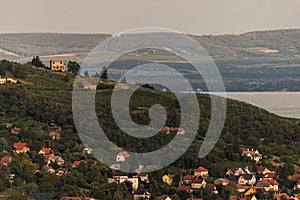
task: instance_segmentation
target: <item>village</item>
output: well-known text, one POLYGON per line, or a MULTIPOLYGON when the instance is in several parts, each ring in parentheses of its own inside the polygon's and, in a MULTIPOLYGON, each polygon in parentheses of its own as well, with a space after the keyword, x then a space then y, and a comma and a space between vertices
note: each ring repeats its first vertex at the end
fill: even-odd
MULTIPOLYGON (((263 166, 259 165, 264 158, 257 149, 243 149, 242 156, 258 164, 258 167, 254 169, 247 166, 237 166, 234 168, 229 168, 224 173, 222 177, 211 179, 209 171, 205 166, 200 166, 193 170, 193 174, 166 174, 161 177, 162 183, 168 186, 177 187, 177 191, 186 193, 187 197, 186 200, 202 200, 202 198, 192 196, 197 190, 201 193, 212 194, 217 196, 222 187, 229 187, 237 194, 234 196, 230 196, 230 200, 256 200, 256 195, 258 192, 263 193, 268 192, 273 194, 274 198, 280 200, 284 198, 298 200, 300 199, 300 194, 296 193, 290 196, 281 192, 281 188, 278 182, 278 175, 276 171, 272 171, 263 166)), ((132 192, 134 200, 143 199, 151 199, 151 179, 150 175, 141 173, 124 175, 117 175, 120 173, 117 170, 111 167, 114 175, 106 179, 108 183, 126 184, 128 190, 132 192)), ((67 164, 63 157, 55 154, 51 147, 42 147, 37 153, 43 156, 44 160, 44 166, 36 170, 36 174, 41 170, 54 175, 61 176, 72 173, 74 169, 81 165, 86 165, 86 160, 75 160, 71 163, 67 164)), ((0 161, 2 165, 9 166, 10 162, 16 157, 31 152, 30 147, 25 141, 18 141, 13 144, 13 155, 8 154, 2 157, 0 161)), ((60 140, 63 130, 54 123, 50 125, 50 131, 48 135, 49 139, 54 141, 60 140)), ((130 154, 121 148, 115 147, 114 149, 120 153, 116 153, 116 162, 123 162, 127 159, 130 159, 130 154)), ((300 189, 300 174, 297 173, 289 177, 290 180, 295 182, 293 189, 297 193, 300 189)), ((6 127, 12 135, 17 135, 22 132, 21 128, 15 127, 13 123, 7 123, 6 127)), ((184 134, 184 130, 180 128, 176 128, 164 127, 161 132, 167 134, 174 131, 178 134, 184 134)), ((91 155, 93 150, 89 148, 83 148, 82 155, 91 155)), ((172 200, 166 193, 156 198, 158 200, 172 200)), ((9 174, 10 184, 14 183, 15 174, 9 174)), ((73 200, 78 199, 75 197, 68 197, 64 196, 60 200, 73 200)), ((91 196, 84 199, 93 200, 91 196)))

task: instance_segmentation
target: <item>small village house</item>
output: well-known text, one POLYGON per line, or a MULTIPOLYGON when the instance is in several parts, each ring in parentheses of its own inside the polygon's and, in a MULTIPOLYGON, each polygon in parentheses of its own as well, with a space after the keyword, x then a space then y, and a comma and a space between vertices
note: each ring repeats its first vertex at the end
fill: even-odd
POLYGON ((242 153, 242 156, 250 158, 250 159, 255 161, 256 163, 260 162, 262 158, 262 154, 260 154, 258 150, 250 149, 252 150, 246 149, 248 150, 244 150, 242 153))
POLYGON ((17 154, 26 153, 30 150, 27 144, 28 143, 18 142, 16 144, 15 142, 13 146, 14 150, 14 153, 17 154))
POLYGON ((16 128, 13 128, 9 131, 13 134, 19 134, 21 132, 21 128, 20 128, 14 127, 16 128))
POLYGON ((171 185, 173 182, 173 178, 176 176, 173 174, 167 174, 169 175, 164 175, 162 178, 163 182, 169 185, 171 185))
POLYGON ((55 131, 51 131, 53 132, 50 132, 48 136, 49 136, 49 138, 53 139, 51 140, 56 140, 60 139, 61 136, 59 135, 61 134, 55 131))
POLYGON ((4 156, 2 157, 0 162, 2 162, 0 163, 7 166, 10 162, 11 162, 12 158, 11 156, 4 156))
POLYGON ((194 170, 194 176, 208 177, 208 170, 207 169, 203 167, 200 167, 194 170))
POLYGON ((54 156, 54 151, 50 148, 46 148, 44 147, 38 152, 40 155, 44 155, 42 156, 47 157, 54 156))

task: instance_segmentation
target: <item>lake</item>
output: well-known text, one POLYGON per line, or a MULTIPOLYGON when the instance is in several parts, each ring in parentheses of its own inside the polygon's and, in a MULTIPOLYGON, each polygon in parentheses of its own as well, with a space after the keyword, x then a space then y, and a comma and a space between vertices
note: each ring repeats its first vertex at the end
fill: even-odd
POLYGON ((300 92, 227 92, 226 94, 227 98, 229 98, 249 103, 257 106, 262 108, 280 116, 287 117, 296 118, 300 119, 300 92))

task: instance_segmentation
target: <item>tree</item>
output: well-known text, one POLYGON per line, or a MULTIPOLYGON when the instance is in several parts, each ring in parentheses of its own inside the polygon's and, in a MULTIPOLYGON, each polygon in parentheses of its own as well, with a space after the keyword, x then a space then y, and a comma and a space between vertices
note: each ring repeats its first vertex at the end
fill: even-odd
POLYGON ((70 73, 77 75, 80 69, 80 66, 77 62, 73 61, 75 62, 69 61, 67 65, 68 71, 70 73))
POLYGON ((89 77, 89 74, 86 70, 84 73, 84 77, 89 77))
POLYGON ((45 68, 45 66, 41 61, 39 57, 40 56, 35 56, 37 57, 33 57, 31 64, 34 66, 42 68, 45 68))
POLYGON ((107 68, 105 67, 103 67, 103 69, 101 73, 101 78, 104 79, 108 79, 108 77, 107 68))

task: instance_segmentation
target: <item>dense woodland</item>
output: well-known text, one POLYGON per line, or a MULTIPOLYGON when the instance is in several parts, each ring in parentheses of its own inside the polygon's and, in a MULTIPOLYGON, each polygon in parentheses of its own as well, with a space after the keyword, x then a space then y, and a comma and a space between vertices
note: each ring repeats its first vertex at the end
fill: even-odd
MULTIPOLYGON (((129 199, 133 198, 126 184, 107 184, 107 178, 118 172, 114 172, 90 155, 86 156, 82 153, 83 146, 78 136, 73 122, 71 104, 72 81, 75 76, 71 74, 53 73, 46 70, 35 68, 29 64, 23 65, 2 60, 0 64, 0 75, 10 76, 18 79, 20 84, 0 84, 0 156, 11 155, 13 160, 8 166, 0 165, 0 194, 6 194, 8 199, 48 199, 59 198, 64 195, 75 196, 92 196, 98 199, 129 199), (72 162, 76 160, 85 160, 78 167, 71 169, 71 173, 60 176, 43 171, 44 159, 38 152, 43 147, 50 147, 67 162, 63 166, 69 169, 72 162), (30 152, 23 155, 14 155, 12 145, 19 141, 27 142, 30 148, 30 152), (48 136, 52 122, 62 128, 61 139, 53 141, 48 136), (6 127, 7 122, 23 130, 17 135, 10 133, 10 129, 6 127), (15 174, 14 182, 10 184, 8 174, 15 174)), ((201 165, 209 169, 210 177, 207 182, 219 177, 224 177, 225 170, 229 167, 248 166, 255 169, 258 164, 241 156, 242 148, 257 148, 264 156, 263 165, 279 173, 279 181, 284 192, 291 193, 292 183, 287 177, 300 169, 299 157, 300 147, 300 127, 299 120, 283 118, 277 116, 257 107, 236 101, 228 100, 227 116, 225 126, 220 139, 211 153, 203 159, 199 159, 197 155, 209 124, 210 116, 210 97, 205 95, 199 95, 198 99, 201 112, 200 126, 195 140, 186 153, 169 167, 150 173, 151 184, 140 185, 151 190, 152 198, 164 194, 168 194, 174 199, 184 199, 191 194, 176 190, 180 176, 191 173, 193 169, 201 165), (177 175, 173 184, 169 186, 163 183, 161 177, 169 172, 177 175)), ((146 140, 129 137, 117 127, 111 115, 110 106, 111 91, 108 86, 103 86, 104 90, 98 90, 96 97, 96 106, 99 122, 104 128, 107 135, 117 146, 121 146, 128 150, 138 152, 142 146, 145 153, 153 148, 157 149, 165 145, 172 139, 172 135, 159 134, 152 138, 146 140), (152 144, 149 149, 146 144, 152 144)), ((138 89, 131 100, 130 109, 133 120, 140 124, 147 124, 150 120, 147 109, 155 103, 159 103, 165 107, 168 115, 166 126, 178 126, 180 111, 176 98, 171 94, 158 91, 154 93, 146 89, 138 89), (140 107, 147 108, 141 111, 140 107)), ((220 191, 218 196, 202 193, 195 191, 193 195, 210 199, 228 199, 230 194, 235 194, 231 188, 218 187, 220 191)), ((54 169, 58 168, 57 164, 51 163, 54 169)), ((112 87, 113 83, 106 83, 112 87)), ((98 88, 103 88, 100 84, 98 88)))

